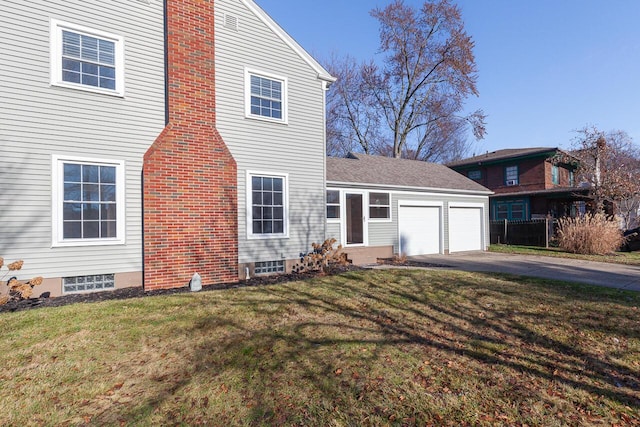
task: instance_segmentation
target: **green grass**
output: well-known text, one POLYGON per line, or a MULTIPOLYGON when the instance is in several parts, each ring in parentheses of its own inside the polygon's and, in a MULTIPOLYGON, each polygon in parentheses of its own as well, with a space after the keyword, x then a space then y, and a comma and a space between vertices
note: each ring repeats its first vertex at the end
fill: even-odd
POLYGON ((512 425, 547 426, 578 425, 640 425, 640 295, 623 291, 508 276, 444 271, 378 270, 356 272, 279 285, 76 305, 0 315, 0 425, 304 425, 341 426, 382 425, 512 425))
POLYGON ((550 247, 546 248, 531 246, 492 244, 488 250, 492 252, 529 255, 549 256, 554 257, 577 259, 592 261, 613 263, 631 265, 640 265, 640 251, 634 252, 618 252, 608 255, 583 255, 566 252, 559 248, 550 247))

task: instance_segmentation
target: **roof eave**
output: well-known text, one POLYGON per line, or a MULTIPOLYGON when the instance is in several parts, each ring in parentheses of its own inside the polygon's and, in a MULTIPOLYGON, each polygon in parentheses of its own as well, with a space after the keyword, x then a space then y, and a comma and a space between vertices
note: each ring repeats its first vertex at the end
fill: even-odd
POLYGON ((367 187, 393 189, 391 190, 409 191, 428 192, 443 193, 466 194, 471 195, 488 196, 494 194, 494 192, 489 190, 469 190, 461 189, 441 188, 429 187, 407 186, 384 184, 365 183, 336 181, 326 180, 326 186, 337 186, 346 187, 350 186, 367 187))

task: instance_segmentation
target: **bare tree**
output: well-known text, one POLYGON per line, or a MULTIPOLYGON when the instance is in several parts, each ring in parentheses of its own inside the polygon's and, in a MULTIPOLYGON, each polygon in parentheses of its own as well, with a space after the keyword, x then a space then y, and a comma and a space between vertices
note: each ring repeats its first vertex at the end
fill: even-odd
POLYGON ((468 145, 466 135, 470 127, 476 138, 481 139, 485 132, 485 114, 479 110, 467 116, 460 116, 466 97, 479 94, 476 86, 477 74, 473 52, 474 43, 465 31, 459 8, 446 0, 426 1, 419 10, 407 5, 401 0, 397 0, 382 9, 375 9, 370 13, 380 22, 380 52, 385 57, 380 64, 374 61, 358 64, 352 59, 333 61, 329 67, 342 82, 337 84, 329 95, 330 125, 343 130, 332 135, 331 145, 342 147, 351 145, 365 152, 433 161, 447 161, 462 155, 468 145))
POLYGON ((617 213, 623 221, 623 227, 629 228, 635 225, 640 199, 640 151, 626 132, 620 130, 604 132, 593 126, 587 126, 577 131, 578 135, 574 140, 573 147, 575 156, 579 161, 578 171, 579 179, 590 187, 597 210, 605 211, 609 208, 617 213))

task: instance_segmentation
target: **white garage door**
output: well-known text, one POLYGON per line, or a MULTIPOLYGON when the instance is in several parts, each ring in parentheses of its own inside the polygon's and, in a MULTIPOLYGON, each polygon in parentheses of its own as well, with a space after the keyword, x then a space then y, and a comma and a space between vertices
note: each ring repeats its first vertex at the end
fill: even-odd
POLYGON ((449 252, 455 252, 481 250, 483 249, 482 220, 482 209, 473 207, 452 207, 449 211, 449 252))
POLYGON ((441 240, 440 233, 441 208, 430 206, 399 206, 399 218, 400 252, 409 256, 427 254, 435 254, 441 252, 440 243, 441 240))

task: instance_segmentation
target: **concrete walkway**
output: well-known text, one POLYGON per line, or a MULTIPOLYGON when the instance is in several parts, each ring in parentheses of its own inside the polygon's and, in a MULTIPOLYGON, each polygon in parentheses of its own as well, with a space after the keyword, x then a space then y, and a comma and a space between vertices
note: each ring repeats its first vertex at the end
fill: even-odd
POLYGON ((410 257, 410 259, 421 262, 444 265, 448 268, 466 271, 506 273, 519 275, 584 283, 640 292, 640 266, 636 266, 540 256, 504 254, 488 252, 469 252, 450 255, 427 255, 410 257))

